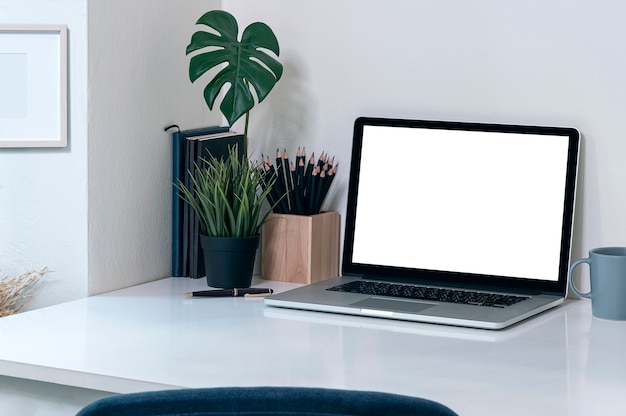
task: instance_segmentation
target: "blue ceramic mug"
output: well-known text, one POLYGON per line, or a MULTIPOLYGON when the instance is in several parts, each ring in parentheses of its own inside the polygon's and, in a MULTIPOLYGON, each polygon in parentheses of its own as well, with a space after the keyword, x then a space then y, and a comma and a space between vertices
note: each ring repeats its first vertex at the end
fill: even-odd
POLYGON ((591 299, 592 303, 592 313, 594 317, 612 320, 626 320, 626 247, 603 247, 589 250, 589 257, 580 259, 573 262, 569 269, 569 282, 572 289, 578 296, 591 299), (590 291, 585 293, 580 292, 576 287, 572 278, 574 268, 582 263, 588 263, 590 272, 590 291))

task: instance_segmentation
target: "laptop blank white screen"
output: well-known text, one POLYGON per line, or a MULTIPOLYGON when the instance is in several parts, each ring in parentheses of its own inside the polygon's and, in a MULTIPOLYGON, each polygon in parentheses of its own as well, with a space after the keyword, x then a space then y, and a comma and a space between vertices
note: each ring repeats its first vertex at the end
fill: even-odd
POLYGON ((354 233, 353 262, 386 266, 557 281, 559 273, 569 139, 563 136, 365 125, 363 132, 361 162, 354 233))

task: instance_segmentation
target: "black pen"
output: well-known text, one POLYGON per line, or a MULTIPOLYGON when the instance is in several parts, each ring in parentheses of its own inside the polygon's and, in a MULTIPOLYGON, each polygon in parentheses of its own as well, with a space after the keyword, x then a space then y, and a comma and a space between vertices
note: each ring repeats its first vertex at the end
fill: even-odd
POLYGON ((273 290, 268 288, 236 288, 232 289, 224 289, 188 292, 184 296, 197 297, 260 297, 267 296, 273 293, 273 290))

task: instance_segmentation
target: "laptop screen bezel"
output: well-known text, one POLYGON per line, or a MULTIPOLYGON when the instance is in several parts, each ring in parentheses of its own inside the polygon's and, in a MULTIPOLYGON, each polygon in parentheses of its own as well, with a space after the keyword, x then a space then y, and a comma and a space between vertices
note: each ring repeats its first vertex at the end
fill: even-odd
POLYGON ((407 283, 415 283, 483 289, 496 289, 520 292, 565 295, 567 288, 567 277, 570 260, 576 190, 580 137, 578 130, 570 127, 557 127, 445 121, 360 117, 355 120, 348 191, 342 265, 342 275, 382 280, 400 280, 407 283), (561 242, 558 279, 554 281, 441 271, 373 265, 353 262, 353 253, 362 145, 365 126, 379 126, 474 131, 513 133, 540 135, 555 135, 568 137, 568 149, 563 217, 561 235, 561 242))

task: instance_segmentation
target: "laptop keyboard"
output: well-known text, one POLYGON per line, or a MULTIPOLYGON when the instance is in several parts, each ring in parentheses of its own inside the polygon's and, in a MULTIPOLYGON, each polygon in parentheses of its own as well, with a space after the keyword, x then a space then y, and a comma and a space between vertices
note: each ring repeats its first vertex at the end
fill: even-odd
POLYGON ((465 304, 482 306, 503 308, 529 298, 528 297, 512 295, 486 293, 482 292, 467 291, 456 289, 437 288, 409 285, 382 282, 364 281, 355 281, 333 287, 326 289, 332 291, 354 293, 379 296, 383 296, 442 302, 465 304))

